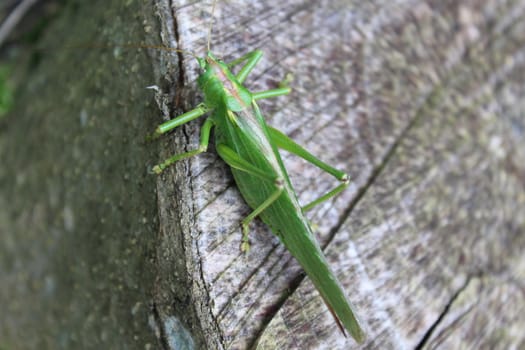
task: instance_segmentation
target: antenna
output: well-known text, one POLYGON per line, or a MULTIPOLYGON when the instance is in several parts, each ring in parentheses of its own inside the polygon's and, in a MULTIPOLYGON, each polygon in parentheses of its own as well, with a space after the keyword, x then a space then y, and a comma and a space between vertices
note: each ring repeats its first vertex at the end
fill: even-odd
POLYGON ((209 25, 208 34, 207 47, 207 51, 210 52, 210 46, 212 30, 214 15, 217 0, 214 0, 212 5, 211 18, 210 27, 209 25))
POLYGON ((91 44, 84 44, 69 46, 64 48, 71 49, 112 49, 116 48, 137 49, 152 49, 168 51, 177 52, 190 55, 195 58, 199 58, 197 55, 190 51, 178 49, 176 48, 168 47, 161 45, 153 45, 131 44, 103 44, 93 43, 91 44))

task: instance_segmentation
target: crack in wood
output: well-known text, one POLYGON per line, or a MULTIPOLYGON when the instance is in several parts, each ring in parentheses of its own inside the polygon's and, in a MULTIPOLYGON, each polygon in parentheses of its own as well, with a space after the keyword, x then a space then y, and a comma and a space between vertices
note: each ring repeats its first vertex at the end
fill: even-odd
MULTIPOLYGON (((185 67, 183 53, 180 51, 176 51, 178 61, 177 63, 178 67, 177 74, 177 86, 181 87, 184 86, 185 78, 185 67)), ((172 12, 173 24, 173 31, 177 45, 177 50, 180 46, 180 40, 179 25, 177 20, 177 16, 174 9, 172 12)), ((176 99, 177 103, 180 99, 180 94, 179 89, 177 89, 176 95, 176 99)), ((175 9, 174 5, 170 0, 170 8, 175 9)))
MULTIPOLYGON (((453 304, 466 289, 472 280, 472 276, 468 276, 465 282, 451 297, 436 320, 428 329, 423 336, 419 343, 415 346, 414 350, 420 350, 424 348, 427 344, 432 336, 434 332, 448 314, 453 304)), ((471 307, 456 319, 453 323, 454 324, 458 322, 474 307, 471 307)))
POLYGON ((322 248, 325 249, 328 244, 335 238, 335 235, 340 229, 353 210, 371 187, 382 173, 389 161, 394 155, 403 140, 410 131, 423 116, 426 109, 435 105, 440 96, 442 90, 441 85, 437 85, 429 94, 422 105, 418 110, 415 115, 408 123, 395 140, 387 151, 379 164, 374 168, 365 184, 358 190, 356 195, 353 200, 349 203, 348 207, 343 211, 339 221, 332 229, 325 244, 322 248))
MULTIPOLYGON (((331 241, 335 238, 335 234, 339 231, 346 219, 365 194, 382 172, 409 131, 414 127, 424 114, 423 112, 428 108, 434 106, 440 95, 441 91, 441 85, 437 85, 429 94, 424 102, 415 115, 401 132, 386 153, 379 165, 375 167, 365 185, 361 187, 357 194, 342 214, 338 223, 331 230, 325 243, 322 247, 323 251, 331 241)), ((287 291, 277 303, 275 308, 265 319, 259 332, 255 336, 253 341, 248 348, 255 347, 261 335, 263 334, 266 327, 275 316, 287 300, 299 287, 306 276, 305 274, 300 274, 291 282, 287 291)))
POLYGON ((162 349, 169 350, 170 348, 165 329, 162 320, 162 318, 159 311, 156 303, 153 303, 152 307, 152 311, 155 324, 158 331, 158 337, 160 345, 162 349))

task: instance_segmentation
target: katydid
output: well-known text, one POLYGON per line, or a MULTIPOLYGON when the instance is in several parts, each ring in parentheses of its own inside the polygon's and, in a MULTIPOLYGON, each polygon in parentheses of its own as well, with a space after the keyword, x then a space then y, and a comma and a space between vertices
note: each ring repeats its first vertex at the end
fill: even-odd
POLYGON ((253 210, 241 223, 242 229, 241 251, 247 252, 249 248, 248 232, 250 222, 257 217, 261 218, 297 260, 313 283, 321 295, 342 331, 347 330, 357 342, 364 342, 365 335, 353 310, 352 306, 339 282, 330 268, 308 221, 304 215, 305 211, 333 197, 345 189, 349 183, 348 175, 323 162, 278 130, 266 124, 257 104, 256 100, 289 94, 291 90, 285 82, 275 89, 252 93, 242 84, 263 55, 259 49, 249 53, 229 63, 220 60, 211 53, 208 45, 208 52, 204 58, 196 58, 203 72, 198 79, 198 85, 204 94, 204 101, 194 109, 160 125, 155 132, 155 136, 159 136, 177 127, 206 114, 210 114, 201 128, 199 146, 194 150, 173 156, 153 168, 154 172, 161 173, 165 168, 178 161, 207 151, 211 131, 213 127, 217 153, 230 167, 236 183, 244 199, 253 210), (337 187, 305 206, 301 208, 278 150, 282 149, 297 155, 330 174, 341 182, 337 187), (232 67, 244 64, 235 75, 232 71, 232 67))

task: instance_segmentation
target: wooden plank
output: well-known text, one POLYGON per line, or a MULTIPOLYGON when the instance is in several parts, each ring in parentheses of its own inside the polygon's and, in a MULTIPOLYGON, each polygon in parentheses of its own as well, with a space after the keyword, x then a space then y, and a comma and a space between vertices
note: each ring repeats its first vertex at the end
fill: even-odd
MULTIPOLYGON (((293 259, 261 222, 252 225, 252 252, 241 255, 239 222, 249 211, 236 190, 228 168, 211 152, 178 164, 157 179, 146 171, 159 159, 197 144, 201 119, 179 129, 155 143, 142 142, 162 117, 183 112, 201 101, 195 84, 198 68, 192 56, 151 49, 149 61, 143 51, 120 47, 92 50, 78 48, 84 44, 160 44, 205 53, 212 2, 158 2, 153 10, 150 3, 123 2, 78 4, 62 11, 37 44, 45 48, 36 61, 21 55, 15 67, 17 102, 12 113, 0 121, 0 250, 0 303, 4 317, 0 321, 0 348, 182 348, 239 349, 250 348, 349 349, 357 344, 342 337, 318 296, 293 259), (157 110, 152 92, 144 87, 157 84, 157 110)), ((228 60, 260 47, 266 55, 246 82, 253 91, 273 87, 287 72, 294 73, 293 94, 260 104, 268 120, 323 159, 349 172, 353 185, 338 198, 309 212, 330 260, 366 326, 369 337, 363 348, 522 348, 524 320, 523 268, 525 187, 524 106, 524 1, 407 1, 385 2, 292 0, 287 2, 220 0, 213 18, 212 50, 228 60)), ((284 155, 302 202, 308 202, 334 185, 333 180, 297 158, 284 155)))
MULTIPOLYGON (((522 285, 516 283, 523 274, 523 220, 524 202, 523 101, 523 1, 506 2, 490 1, 406 1, 388 2, 328 1, 229 1, 216 4, 211 49, 227 61, 260 47, 266 56, 246 82, 253 91, 271 87, 288 72, 294 73, 293 95, 262 104, 267 120, 328 162, 348 171, 353 180, 351 188, 333 202, 312 210, 311 216, 331 262, 348 291, 368 329, 369 339, 365 348, 411 348, 444 344, 468 346, 497 343, 507 348, 522 344, 523 338, 516 325, 524 325, 522 285), (512 313, 500 314, 497 307, 503 294, 513 302, 512 313), (484 325, 477 323, 486 306, 496 314, 483 317, 484 325), (460 302, 470 290, 470 301, 460 302)), ((356 343, 342 337, 322 302, 296 263, 262 223, 252 227, 252 251, 245 257, 239 252, 240 234, 239 221, 250 211, 240 197, 224 164, 212 153, 190 159, 187 171, 192 192, 182 199, 189 220, 185 252, 200 315, 211 346, 240 349, 258 344, 258 348, 349 348, 356 343)), ((208 1, 174 5, 179 47, 203 55, 211 16, 208 1)), ((297 158, 284 156, 301 200, 306 203, 333 186, 333 181, 297 158)), ((192 84, 197 74, 195 62, 183 61, 185 84, 192 84)), ((197 144, 198 122, 185 128, 191 144, 197 144)))

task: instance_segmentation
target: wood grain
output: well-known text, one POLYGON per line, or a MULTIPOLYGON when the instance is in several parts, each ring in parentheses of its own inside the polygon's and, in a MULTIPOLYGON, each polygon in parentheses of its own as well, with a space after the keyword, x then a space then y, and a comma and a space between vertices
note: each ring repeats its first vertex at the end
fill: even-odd
MULTIPOLYGON (((202 100, 195 83, 199 70, 193 56, 172 51, 134 49, 142 44, 175 47, 204 55, 209 25, 212 21, 211 50, 228 61, 259 47, 266 54, 246 83, 253 92, 273 87, 288 73, 293 73, 293 94, 260 103, 269 123, 285 132, 319 157, 351 174, 352 186, 339 197, 308 212, 330 261, 367 328, 368 339, 361 349, 520 349, 525 347, 524 239, 525 217, 525 68, 525 0, 399 1, 304 0, 280 1, 219 0, 212 16, 211 1, 97 1, 69 4, 41 31, 38 55, 10 52, 16 86, 14 110, 0 121, 0 312, 0 348, 33 349, 109 348, 286 349, 340 349, 359 348, 352 340, 342 337, 311 283, 275 236, 258 220, 251 226, 251 254, 241 255, 239 222, 250 211, 239 195, 229 171, 213 150, 175 165, 158 178, 147 172, 159 159, 196 147, 202 119, 181 127, 154 143, 143 142, 161 120, 190 109, 202 100), (144 87, 157 85, 157 93, 144 87)), ((336 185, 333 179, 296 157, 283 154, 301 201, 306 203, 336 185)))
MULTIPOLYGON (((519 330, 524 324, 523 265, 525 191, 523 94, 524 68, 524 1, 408 1, 386 2, 336 1, 219 1, 214 15, 211 50, 228 61, 259 47, 266 54, 246 83, 254 91, 274 86, 288 71, 294 74, 293 95, 261 103, 269 123, 279 128, 326 161, 350 173, 353 182, 349 190, 334 201, 313 209, 310 215, 332 265, 343 282, 367 328, 369 338, 363 348, 488 348, 495 344, 504 348, 523 347, 524 337, 519 330)), ((181 200, 188 219, 186 257, 197 300, 211 347, 274 349, 344 349, 357 346, 352 340, 342 337, 315 290, 285 249, 262 223, 253 224, 251 236, 252 250, 246 257, 239 252, 240 236, 239 221, 249 212, 233 183, 229 171, 212 151, 189 161, 189 190, 181 200)), ((177 27, 179 48, 204 54, 211 9, 210 3, 171 4, 177 27)), ((301 160, 286 154, 284 158, 302 202, 306 203, 334 185, 332 180, 301 160)), ((185 84, 194 84, 196 65, 188 56, 182 64, 185 84)), ((191 144, 197 144, 199 126, 196 122, 185 129, 191 144)))

